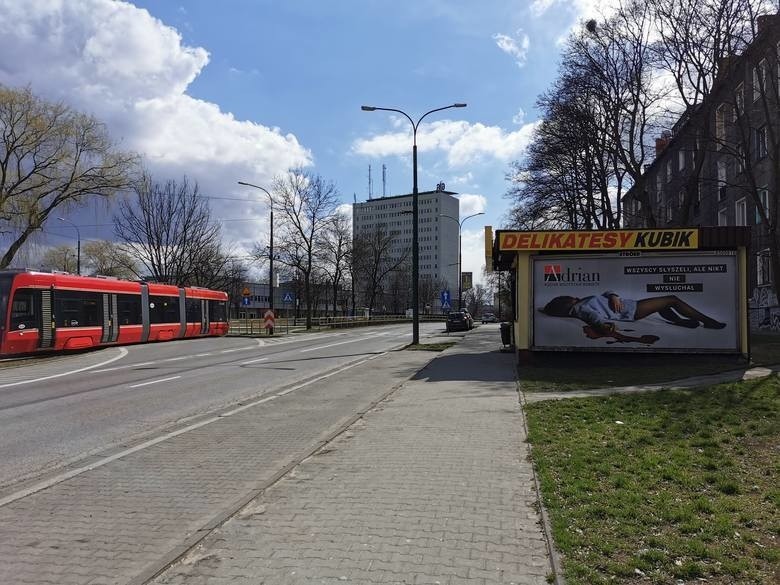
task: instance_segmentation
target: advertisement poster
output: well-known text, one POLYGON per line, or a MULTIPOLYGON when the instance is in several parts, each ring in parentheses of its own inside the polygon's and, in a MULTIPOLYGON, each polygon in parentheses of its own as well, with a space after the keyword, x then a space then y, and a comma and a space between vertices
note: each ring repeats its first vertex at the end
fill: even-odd
POLYGON ((737 256, 729 252, 692 252, 658 254, 633 252, 602 256, 538 256, 533 259, 533 349, 592 349, 626 351, 737 351, 739 326, 737 256))

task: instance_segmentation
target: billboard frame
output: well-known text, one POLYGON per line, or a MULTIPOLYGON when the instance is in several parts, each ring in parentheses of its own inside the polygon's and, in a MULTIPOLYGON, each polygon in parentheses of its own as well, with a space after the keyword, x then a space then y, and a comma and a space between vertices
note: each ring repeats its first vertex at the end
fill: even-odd
POLYGON ((558 230, 537 231, 515 230, 494 230, 489 226, 485 227, 485 253, 487 270, 510 272, 515 282, 513 331, 518 358, 522 361, 530 359, 533 352, 595 352, 615 354, 627 353, 660 354, 707 354, 740 355, 749 360, 750 353, 748 321, 748 248, 750 240, 750 228, 746 226, 712 226, 692 228, 598 230, 594 231, 558 230), (685 251, 719 251, 736 256, 736 297, 738 321, 736 350, 661 348, 650 350, 621 346, 604 351, 599 348, 533 346, 534 314, 533 268, 535 259, 547 256, 615 257, 619 255, 631 255, 635 252, 674 256, 685 251))

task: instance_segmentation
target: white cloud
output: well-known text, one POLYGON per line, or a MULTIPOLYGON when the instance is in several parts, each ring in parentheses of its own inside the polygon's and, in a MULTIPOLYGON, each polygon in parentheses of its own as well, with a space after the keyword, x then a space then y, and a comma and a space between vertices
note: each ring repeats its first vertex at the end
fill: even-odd
POLYGON ((461 218, 477 213, 485 212, 487 208, 487 199, 484 195, 474 194, 462 193, 457 196, 459 200, 459 214, 461 218))
POLYGON ((590 18, 605 13, 609 12, 618 6, 620 0, 534 0, 529 9, 534 17, 540 17, 544 15, 555 5, 562 5, 571 12, 578 18, 590 18))
MULTIPOLYGON (((472 124, 465 121, 444 120, 433 122, 422 127, 417 134, 418 150, 423 151, 444 151, 447 155, 447 160, 450 167, 459 167, 476 162, 485 158, 492 158, 504 163, 514 160, 522 156, 533 135, 537 122, 526 124, 514 132, 508 132, 497 126, 489 126, 479 123, 472 124)), ((358 154, 373 157, 379 157, 391 155, 408 156, 411 142, 410 132, 400 131, 375 136, 371 138, 357 140, 351 149, 358 154)), ((396 120, 395 127, 399 126, 401 120, 396 120)))
POLYGON ((525 112, 521 107, 513 117, 512 122, 517 125, 523 125, 525 120, 526 114, 525 112))
POLYGON ((527 53, 530 46, 530 40, 527 34, 525 34, 521 29, 517 29, 516 38, 500 33, 496 33, 492 37, 500 49, 515 59, 517 65, 522 68, 525 64, 527 57, 527 53))
MULTIPOLYGON (((154 176, 160 179, 188 177, 199 183, 204 193, 247 192, 236 185, 238 179, 267 184, 273 176, 292 166, 311 164, 311 155, 292 134, 248 120, 237 120, 231 113, 222 111, 218 105, 194 98, 187 94, 188 87, 208 63, 209 55, 205 48, 184 46, 179 32, 142 10, 126 2, 111 0, 0 0, 0 83, 17 87, 30 86, 35 94, 51 100, 62 100, 79 110, 94 114, 105 123, 122 148, 146 154, 146 163, 154 176)), ((242 232, 255 239, 257 227, 248 222, 237 222, 229 228, 240 238, 242 232)))

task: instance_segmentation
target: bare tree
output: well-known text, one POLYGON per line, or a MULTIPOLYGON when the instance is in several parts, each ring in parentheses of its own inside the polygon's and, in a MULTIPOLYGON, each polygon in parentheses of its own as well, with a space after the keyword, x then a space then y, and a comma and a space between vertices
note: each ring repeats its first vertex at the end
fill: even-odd
POLYGON ((89 241, 82 246, 82 253, 87 273, 91 275, 101 275, 127 279, 132 279, 140 276, 137 263, 121 244, 110 241, 89 241))
POLYGON ((77 251, 72 247, 68 245, 63 245, 50 248, 44 253, 40 263, 42 268, 51 270, 55 270, 75 273, 77 266, 77 251))
POLYGON ((9 266, 17 253, 32 234, 41 229, 55 210, 62 210, 82 205, 96 198, 105 198, 130 187, 137 160, 135 156, 117 151, 112 143, 104 126, 92 117, 74 111, 62 103, 51 103, 34 96, 29 88, 20 90, 0 86, 0 238, 3 242, 0 269, 9 266))
POLYGON ((220 246, 220 226, 212 222, 208 201, 200 197, 197 184, 190 185, 186 177, 180 182, 170 180, 163 184, 156 183, 147 175, 135 185, 135 199, 122 201, 114 218, 115 233, 126 244, 125 249, 154 280, 181 286, 190 284, 204 286, 214 285, 212 279, 229 264, 227 255, 222 254, 220 246))
POLYGON ((321 268, 330 284, 332 295, 332 305, 333 315, 336 315, 340 288, 345 280, 351 263, 350 259, 352 252, 352 228, 349 216, 344 213, 336 212, 330 219, 324 231, 319 247, 319 256, 321 268))
POLYGON ((312 325, 313 302, 312 291, 312 279, 316 267, 315 262, 318 243, 324 230, 333 216, 338 200, 338 192, 334 184, 325 180, 320 176, 301 169, 294 169, 274 180, 272 192, 272 203, 281 216, 280 262, 298 271, 303 278, 303 290, 306 307, 306 326, 309 330, 312 325))
POLYGON ((411 251, 408 247, 396 252, 393 250, 394 236, 389 233, 384 224, 377 224, 372 232, 357 237, 353 243, 354 255, 354 270, 357 276, 356 281, 363 284, 362 298, 366 306, 372 310, 377 308, 377 301, 381 296, 388 283, 388 279, 393 272, 400 269, 411 255, 411 251))

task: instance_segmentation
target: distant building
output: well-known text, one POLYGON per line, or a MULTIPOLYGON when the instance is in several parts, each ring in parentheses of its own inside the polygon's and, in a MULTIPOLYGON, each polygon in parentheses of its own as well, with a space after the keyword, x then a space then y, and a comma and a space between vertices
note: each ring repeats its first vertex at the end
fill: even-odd
MULTIPOLYGON (((452 298, 457 298, 459 229, 459 202, 454 192, 444 190, 444 185, 440 184, 436 191, 418 192, 418 226, 420 311, 441 312, 440 293, 443 289, 449 290, 452 298)), ((378 198, 353 204, 353 240, 360 243, 361 238, 370 238, 378 233, 385 234, 390 240, 385 251, 386 261, 393 262, 406 257, 407 261, 399 270, 405 271, 404 282, 411 287, 412 210, 413 206, 413 195, 408 194, 378 198)), ((381 301, 375 303, 375 310, 391 312, 391 305, 402 312, 411 307, 411 298, 406 287, 403 299, 399 299, 388 278, 382 285, 381 301)), ((365 275, 358 275, 355 284, 355 291, 365 291, 367 284, 365 275)), ((357 304, 368 302, 362 296, 357 304)))
POLYGON ((656 140, 656 157, 645 169, 642 180, 629 190, 623 198, 625 227, 674 226, 751 226, 751 259, 748 277, 751 327, 757 329, 780 330, 780 308, 773 284, 780 274, 772 274, 770 258, 777 255, 780 238, 780 215, 778 209, 780 182, 778 175, 780 138, 777 131, 780 124, 780 15, 767 15, 758 18, 758 35, 743 53, 723 60, 711 92, 702 103, 682 116, 670 132, 666 132, 656 140), (772 242, 772 231, 776 231, 776 243, 772 242))

